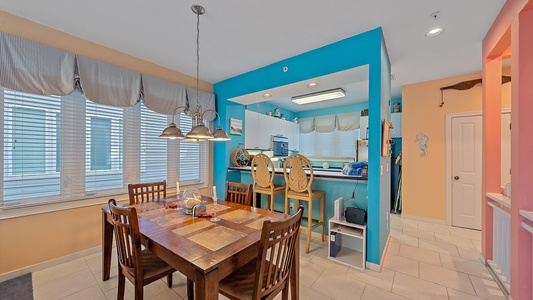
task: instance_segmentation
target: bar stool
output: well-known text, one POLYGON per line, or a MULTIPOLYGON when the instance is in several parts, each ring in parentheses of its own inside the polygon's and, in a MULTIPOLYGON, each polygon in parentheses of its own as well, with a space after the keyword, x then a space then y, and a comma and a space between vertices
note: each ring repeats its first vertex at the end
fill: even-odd
POLYGON ((307 230, 307 240, 305 253, 309 253, 311 233, 314 228, 321 226, 322 228, 322 242, 326 241, 325 240, 324 232, 325 228, 324 219, 325 195, 324 191, 311 189, 313 178, 313 168, 308 158, 300 154, 293 154, 287 158, 284 164, 284 176, 286 184, 285 201, 285 213, 289 213, 288 204, 289 206, 289 199, 295 199, 297 208, 300 204, 300 200, 307 201, 309 206, 308 208, 307 227, 303 227, 301 228, 307 230), (313 210, 312 208, 313 200, 320 200, 320 215, 318 220, 312 217, 313 210), (309 175, 306 174, 304 168, 309 168, 309 175))
POLYGON ((272 162, 268 156, 264 154, 259 154, 254 156, 252 160, 251 166, 251 170, 253 181, 253 206, 256 207, 256 193, 265 194, 267 198, 266 209, 274 211, 274 203, 275 195, 285 193, 285 186, 274 185, 275 170, 272 162))

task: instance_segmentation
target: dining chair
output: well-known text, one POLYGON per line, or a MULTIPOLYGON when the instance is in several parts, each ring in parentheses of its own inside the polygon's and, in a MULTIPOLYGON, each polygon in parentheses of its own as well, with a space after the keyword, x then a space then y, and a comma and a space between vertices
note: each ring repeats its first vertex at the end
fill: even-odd
POLYGON ((147 249, 141 250, 141 245, 139 227, 137 213, 135 207, 118 207, 114 199, 110 199, 108 202, 114 228, 119 263, 118 278, 118 290, 117 299, 124 299, 125 285, 125 277, 135 285, 135 299, 143 299, 143 287, 148 284, 166 276, 168 288, 172 287, 172 273, 177 271, 147 249))
POLYGON ((149 202, 165 201, 166 195, 166 179, 165 181, 133 184, 128 184, 128 189, 129 195, 130 205, 149 202))
POLYGON ((314 176, 312 166, 310 160, 302 154, 292 154, 285 160, 284 167, 284 176, 286 184, 285 199, 285 213, 289 213, 289 199, 294 199, 296 202, 296 206, 300 206, 300 200, 308 202, 308 207, 307 226, 305 226, 307 233, 307 240, 305 253, 309 253, 312 230, 320 226, 322 230, 321 232, 322 242, 326 241, 325 240, 324 232, 325 228, 324 220, 325 192, 320 190, 313 190, 312 185, 314 176), (313 200, 319 200, 320 214, 318 219, 313 219, 313 200), (309 174, 308 176, 304 170, 309 169, 309 174))
POLYGON ((227 201, 244 205, 250 206, 251 202, 252 188, 252 184, 246 184, 226 181, 226 190, 225 201, 227 201))
POLYGON ((299 233, 300 225, 304 209, 301 205, 295 215, 279 221, 272 222, 267 220, 263 224, 260 243, 257 257, 245 265, 235 271, 219 283, 219 289, 220 293, 232 300, 241 299, 251 299, 255 300, 264 299, 272 299, 281 291, 283 300, 288 299, 289 285, 288 283, 294 263, 296 252, 296 244, 299 243, 299 233))
POLYGON ((285 193, 285 186, 277 185, 273 183, 275 175, 275 169, 271 160, 267 155, 263 154, 256 154, 252 160, 251 166, 251 170, 253 181, 253 206, 256 207, 257 197, 257 193, 264 194, 266 195, 266 209, 274 211, 274 202, 276 194, 281 194, 285 193))

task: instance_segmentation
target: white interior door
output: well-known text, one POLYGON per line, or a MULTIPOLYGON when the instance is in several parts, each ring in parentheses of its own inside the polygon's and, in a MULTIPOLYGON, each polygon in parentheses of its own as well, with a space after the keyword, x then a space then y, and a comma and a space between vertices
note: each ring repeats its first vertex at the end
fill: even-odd
POLYGON ((481 177, 482 155, 482 116, 474 116, 452 117, 452 134, 451 139, 452 145, 452 225, 455 226, 481 230, 481 177))

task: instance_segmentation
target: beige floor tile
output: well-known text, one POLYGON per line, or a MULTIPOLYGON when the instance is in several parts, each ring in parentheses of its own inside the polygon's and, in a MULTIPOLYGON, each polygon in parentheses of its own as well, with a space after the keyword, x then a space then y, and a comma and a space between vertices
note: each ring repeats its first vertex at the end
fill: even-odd
MULTIPOLYGON (((178 294, 180 296, 185 299, 187 298, 187 280, 186 276, 179 272, 174 272, 173 275, 173 281, 172 290, 178 294)), ((161 280, 166 284, 166 277, 161 280)))
POLYGON ((348 271, 349 267, 343 264, 334 261, 327 258, 327 249, 322 249, 309 261, 312 263, 323 267, 327 269, 343 275, 348 271))
POLYGON ((372 285, 386 291, 391 291, 395 272, 389 269, 382 268, 381 272, 377 272, 370 270, 361 271, 361 270, 351 268, 346 275, 353 278, 372 285))
POLYGON ((99 286, 100 285, 94 285, 90 287, 73 294, 64 298, 61 299, 63 300, 107 300, 106 296, 99 286))
POLYGON ((326 268, 320 265, 310 262, 302 260, 300 262, 300 284, 307 287, 311 287, 318 278, 324 271, 326 268))
POLYGON ((434 251, 414 247, 407 245, 401 245, 399 252, 399 256, 409 258, 420 262, 424 262, 435 265, 439 266, 441 265, 439 253, 434 251))
POLYGON ((435 236, 436 241, 451 244, 460 247, 468 249, 476 249, 474 245, 470 239, 448 235, 440 234, 436 233, 435 236))
MULTIPOLYGON (((95 273, 102 272, 102 256, 103 255, 100 254, 96 255, 91 255, 90 257, 86 257, 85 260, 88 266, 94 274, 95 273)), ((113 249, 112 253, 111 264, 111 268, 115 268, 118 264, 116 249, 113 249)))
POLYGON ((461 258, 473 260, 479 260, 481 256, 480 252, 476 249, 466 249, 461 247, 457 247, 457 249, 461 258))
POLYGON ((476 296, 458 291, 450 288, 448 288, 448 292, 449 300, 481 300, 484 298, 480 298, 476 296))
POLYGON ((104 281, 102 279, 102 273, 93 273, 95 278, 101 289, 105 292, 106 292, 118 286, 118 268, 116 267, 112 267, 110 273, 110 277, 108 280, 104 281))
POLYGON ((470 294, 475 295, 475 292, 469 278, 466 274, 454 271, 444 268, 424 263, 420 263, 420 278, 441 285, 470 294))
POLYGON ((341 300, 345 299, 347 300, 360 299, 364 290, 366 284, 352 278, 336 272, 329 270, 325 270, 313 285, 312 289, 324 295, 337 300, 341 300))
POLYGON ((460 237, 475 240, 481 240, 481 231, 457 227, 449 227, 450 232, 452 236, 460 237))
POLYGON ((440 254, 441 258, 442 267, 449 269, 454 270, 471 275, 486 278, 492 280, 492 278, 490 274, 487 270, 485 266, 479 261, 464 259, 459 257, 451 256, 443 254, 440 254))
MULTIPOLYGON (((418 221, 414 220, 413 220, 402 218, 400 216, 400 220, 398 222, 394 222, 393 224, 403 226, 401 227, 407 228, 418 229, 418 221)), ((393 222, 393 218, 391 218, 391 222, 393 222)))
POLYGON ((399 254, 400 246, 401 244, 390 241, 388 247, 387 253, 397 255, 399 254))
POLYGON ((436 284, 423 280, 399 273, 396 273, 393 286, 392 293, 411 299, 416 300, 420 299, 427 300, 431 299, 432 300, 448 300, 448 296, 446 288, 443 286, 436 284))
POLYGON ((443 234, 448 235, 450 235, 449 226, 441 225, 437 224, 433 224, 425 222, 419 222, 418 227, 419 230, 422 230, 430 232, 443 234))
POLYGON ((171 289, 168 289, 150 298, 146 298, 144 299, 163 300, 182 300, 183 298, 178 295, 175 291, 171 289))
MULTIPOLYGON (((166 290, 169 289, 166 285, 162 280, 158 280, 144 287, 144 299, 150 299, 161 293, 166 290)), ((126 278, 125 293, 125 299, 134 299, 134 286, 126 278)), ((117 299, 118 286, 110 290, 105 292, 108 299, 117 299)))
POLYGON ((432 232, 427 231, 423 230, 407 228, 404 228, 403 233, 405 235, 417 238, 421 238, 427 240, 435 240, 435 234, 432 232))
POLYGON ((480 253, 481 251, 481 241, 479 240, 471 240, 471 241, 477 251, 478 250, 480 253))
POLYGON ((308 300, 331 300, 331 298, 316 291, 311 288, 303 286, 300 286, 300 293, 299 298, 303 300, 303 299, 308 300))
POLYGON ((361 300, 378 300, 376 299, 383 300, 403 300, 407 299, 407 298, 397 295, 385 290, 381 289, 370 284, 367 284, 363 293, 361 300))
POLYGON ((390 254, 386 256, 384 266, 386 268, 394 271, 399 272, 415 277, 419 277, 419 262, 411 259, 390 254))
POLYGON ((499 287, 496 283, 492 278, 482 278, 474 276, 470 276, 473 285, 476 292, 477 296, 486 299, 494 300, 501 299, 506 299, 499 287))
POLYGON ((87 269, 74 273, 49 281, 46 284, 34 285, 34 296, 36 300, 45 299, 60 299, 71 295, 86 289, 92 286, 98 286, 91 271, 87 267, 87 269))
POLYGON ((83 270, 87 270, 88 266, 84 258, 80 258, 75 260, 52 267, 39 271, 32 273, 33 283, 34 286, 49 282, 54 280, 83 270))
MULTIPOLYGON (((390 234, 391 236, 390 241, 395 243, 400 244, 410 245, 414 247, 418 247, 419 245, 419 238, 406 235, 402 233, 392 232, 390 234)), ((404 231, 406 230, 405 228, 404 231)))
POLYGON ((449 255, 454 256, 459 256, 459 253, 456 246, 446 243, 431 241, 420 239, 419 242, 419 248, 434 251, 440 253, 449 255))

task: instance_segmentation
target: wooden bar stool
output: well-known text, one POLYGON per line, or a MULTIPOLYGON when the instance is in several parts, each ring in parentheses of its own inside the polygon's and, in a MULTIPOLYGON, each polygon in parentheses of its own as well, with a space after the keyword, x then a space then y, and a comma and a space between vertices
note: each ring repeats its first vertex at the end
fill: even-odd
POLYGON ((285 193, 285 186, 274 185, 275 169, 272 162, 268 156, 264 154, 257 154, 252 160, 251 166, 251 170, 253 181, 253 206, 256 207, 256 193, 265 194, 267 198, 266 206, 265 208, 274 211, 274 203, 275 195, 285 193))
POLYGON ((314 228, 321 226, 322 228, 322 242, 326 241, 325 240, 324 232, 325 228, 324 219, 325 195, 324 191, 316 190, 312 190, 311 188, 313 180, 313 169, 311 163, 308 158, 300 154, 293 154, 287 158, 284 164, 284 176, 286 184, 285 201, 285 213, 289 214, 289 199, 295 199, 297 208, 300 204, 300 200, 307 201, 309 206, 308 208, 307 227, 302 228, 307 230, 307 234, 306 253, 309 253, 310 242, 311 238, 311 233, 314 228), (318 220, 312 218, 312 211, 313 200, 320 200, 320 215, 318 220), (305 168, 309 168, 309 177, 305 172, 305 168))

